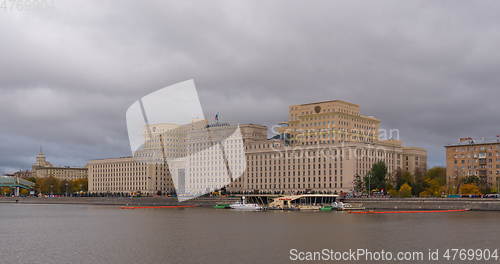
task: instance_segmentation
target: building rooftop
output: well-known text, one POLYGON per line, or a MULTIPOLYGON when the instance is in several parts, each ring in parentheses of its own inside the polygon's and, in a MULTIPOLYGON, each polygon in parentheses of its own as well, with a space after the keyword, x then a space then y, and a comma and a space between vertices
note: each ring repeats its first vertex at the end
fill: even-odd
POLYGON ((470 138, 461 138, 458 143, 445 145, 445 147, 467 146, 476 145, 485 145, 496 144, 500 144, 500 135, 499 135, 495 138, 479 138, 475 139, 468 137, 470 138))
POLYGON ((50 167, 39 167, 36 169, 41 170, 47 169, 50 170, 63 169, 80 170, 87 170, 87 168, 83 167, 78 167, 62 166, 52 166, 50 167))
POLYGON ((134 157, 131 156, 121 156, 119 157, 102 158, 89 160, 89 162, 92 161, 102 161, 112 159, 129 159, 134 157))
POLYGON ((325 103, 337 102, 340 103, 348 104, 350 105, 359 107, 359 105, 345 101, 341 100, 329 100, 327 101, 314 102, 310 103, 303 104, 291 105, 294 106, 302 106, 318 104, 325 103))

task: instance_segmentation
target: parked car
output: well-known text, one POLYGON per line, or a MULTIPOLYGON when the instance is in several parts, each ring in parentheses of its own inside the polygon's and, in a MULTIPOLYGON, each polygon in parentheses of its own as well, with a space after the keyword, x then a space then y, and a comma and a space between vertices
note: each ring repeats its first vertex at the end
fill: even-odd
POLYGON ((484 198, 500 198, 500 194, 487 194, 482 197, 484 198))
POLYGON ((469 194, 467 195, 461 195, 462 198, 479 198, 483 197, 481 195, 473 194, 469 194))

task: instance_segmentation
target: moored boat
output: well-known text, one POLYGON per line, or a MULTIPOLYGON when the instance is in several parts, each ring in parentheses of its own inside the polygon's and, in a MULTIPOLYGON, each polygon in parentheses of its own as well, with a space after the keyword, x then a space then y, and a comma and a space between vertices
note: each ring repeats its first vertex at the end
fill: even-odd
POLYGON ((213 208, 218 209, 227 209, 231 208, 230 205, 231 204, 217 204, 213 206, 213 208))
POLYGON ((241 201, 231 204, 230 207, 232 209, 241 210, 252 211, 256 211, 263 210, 264 208, 264 207, 256 203, 247 203, 245 197, 243 196, 241 201))
POLYGON ((333 207, 331 206, 324 206, 320 208, 320 211, 332 211, 333 209, 333 207))
POLYGON ((329 211, 333 210, 332 203, 334 203, 338 195, 332 194, 296 194, 298 195, 293 195, 278 197, 273 200, 269 205, 269 207, 274 209, 289 210, 316 210, 329 211))
POLYGON ((340 211, 359 210, 365 210, 365 207, 361 207, 363 206, 360 204, 354 204, 339 202, 333 202, 332 205, 333 209, 340 211))
POLYGON ((263 207, 257 204, 247 203, 243 203, 240 202, 232 204, 230 206, 231 209, 241 210, 245 210, 254 211, 263 210, 263 207))

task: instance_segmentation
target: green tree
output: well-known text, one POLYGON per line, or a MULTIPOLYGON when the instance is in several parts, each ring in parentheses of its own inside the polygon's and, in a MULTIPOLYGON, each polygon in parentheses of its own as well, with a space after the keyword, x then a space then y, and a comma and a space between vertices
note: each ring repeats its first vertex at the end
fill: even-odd
POLYGON ((402 174, 402 181, 400 186, 398 187, 400 187, 405 183, 409 184, 411 187, 414 183, 414 177, 410 172, 406 171, 402 174))
POLYGON ((405 183, 405 181, 403 177, 403 173, 400 167, 396 171, 394 178, 394 183, 396 191, 397 190, 405 183))
POLYGON ((438 181, 439 185, 444 186, 446 185, 446 168, 442 167, 433 167, 426 172, 426 178, 433 179, 437 181, 438 181))
POLYGON ((384 189, 386 189, 387 165, 382 161, 380 161, 372 165, 371 169, 365 177, 364 181, 368 190, 379 189, 379 190, 384 189))
POLYGON ((402 197, 411 197, 412 195, 412 188, 409 184, 405 183, 406 184, 403 184, 399 190, 399 196, 402 197))
POLYGON ((86 193, 88 189, 88 180, 85 178, 81 179, 69 180, 61 180, 51 176, 52 177, 48 177, 38 178, 34 179, 35 185, 35 190, 43 194, 67 194, 65 193, 72 194, 77 193, 81 191, 86 193))
POLYGON ((45 178, 36 178, 35 181, 35 190, 39 193, 44 193, 45 189, 45 185, 44 187, 45 182, 45 178))
POLYGON ((414 195, 418 195, 420 192, 424 191, 425 187, 425 177, 423 172, 419 170, 418 169, 415 173, 413 183, 411 186, 412 186, 413 192, 414 195))
POLYGON ((36 183, 40 188, 40 192, 44 194, 61 194, 61 181, 53 176, 50 176, 45 178, 37 178, 36 183))
POLYGON ((88 188, 88 181, 86 178, 82 178, 80 179, 76 179, 71 182, 71 192, 74 193, 81 192, 79 191, 87 192, 88 188))

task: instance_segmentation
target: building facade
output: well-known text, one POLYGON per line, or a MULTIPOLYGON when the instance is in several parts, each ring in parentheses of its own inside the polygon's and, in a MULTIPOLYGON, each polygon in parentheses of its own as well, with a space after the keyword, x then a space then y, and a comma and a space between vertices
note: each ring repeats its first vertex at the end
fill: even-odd
POLYGON ((244 174, 247 168, 245 145, 256 140, 265 140, 267 137, 267 127, 253 124, 244 124, 242 125, 218 122, 210 124, 205 121, 201 127, 193 129, 188 132, 187 140, 188 154, 185 161, 186 174, 185 189, 187 193, 199 195, 220 189, 241 178, 244 174))
POLYGON ((79 168, 64 166, 66 167, 60 167, 54 166, 46 160, 45 154, 41 150, 36 157, 36 162, 32 166, 31 176, 39 178, 54 177, 61 180, 69 180, 84 179, 88 177, 87 172, 87 168, 79 168))
POLYGON ((380 128, 380 121, 374 117, 361 114, 359 105, 339 100, 328 101, 289 106, 289 121, 281 123, 285 126, 280 129, 280 132, 285 133, 290 136, 290 143, 296 145, 332 144, 346 142, 363 142, 370 143, 377 142, 380 128))
POLYGON ((147 195, 165 193, 177 193, 178 197, 187 196, 196 196, 223 188, 242 175, 246 168, 244 142, 255 140, 265 140, 267 136, 267 127, 253 124, 238 125, 220 122, 211 124, 206 120, 195 120, 190 124, 185 125, 167 124, 153 124, 144 129, 144 143, 142 148, 134 153, 133 157, 103 159, 90 161, 87 166, 89 170, 89 192, 96 193, 142 193, 147 195))
POLYGON ((427 153, 423 148, 406 147, 398 140, 379 140, 380 121, 374 117, 361 115, 359 105, 337 100, 331 101, 289 106, 289 121, 281 123, 278 129, 279 135, 268 140, 266 126, 251 124, 236 125, 223 122, 210 123, 206 120, 195 120, 187 125, 167 124, 148 125, 144 130, 144 143, 142 148, 134 153, 134 157, 90 161, 88 165, 89 171, 89 192, 108 192, 131 193, 139 191, 146 194, 165 193, 176 191, 179 196, 186 195, 196 196, 223 188, 230 192, 239 193, 289 193, 312 192, 329 193, 352 192, 354 179, 358 175, 363 177, 370 171, 374 163, 384 160, 391 178, 397 171, 408 171, 413 174, 426 172, 427 166, 427 153))
POLYGON ((139 194, 151 195, 158 194, 170 194, 175 192, 167 167, 162 164, 155 164, 138 161, 132 157, 121 157, 119 158, 113 158, 94 160, 89 161, 87 165, 88 171, 88 187, 90 193, 110 193, 139 194))
POLYGON ((380 121, 374 117, 361 114, 359 105, 342 101, 329 101, 289 106, 289 121, 283 123, 278 130, 281 135, 278 139, 248 141, 246 147, 247 170, 243 176, 228 187, 229 191, 234 192, 253 193, 257 192, 272 193, 292 193, 309 192, 332 193, 349 192, 353 191, 353 183, 356 176, 364 177, 371 169, 374 163, 382 160, 387 166, 389 177, 394 176, 397 171, 407 171, 413 174, 424 173, 427 168, 427 153, 425 149, 414 147, 406 147, 398 140, 379 140, 380 121))
POLYGON ((6 174, 6 176, 18 177, 20 178, 27 179, 32 177, 32 172, 29 170, 20 170, 18 171, 10 174, 6 174))
POLYGON ((489 187, 500 188, 500 136, 495 139, 487 139, 475 140, 471 138, 463 138, 456 144, 445 146, 446 152, 446 161, 447 183, 453 187, 457 187, 463 179, 469 176, 475 176, 480 178, 482 183, 486 183, 489 187))
POLYGON ((394 142, 381 142, 377 144, 371 144, 356 142, 328 145, 295 147, 287 146, 281 140, 270 140, 259 142, 254 142, 247 145, 246 157, 247 161, 247 170, 244 175, 229 186, 227 190, 234 192, 253 193, 257 192, 270 193, 296 193, 307 192, 330 193, 351 192, 354 188, 353 183, 356 175, 363 177, 370 171, 374 163, 382 160, 387 166, 389 177, 393 176, 398 170, 411 172, 412 174, 424 173, 427 167, 426 163, 427 155, 425 149, 415 148, 406 148, 394 142))

